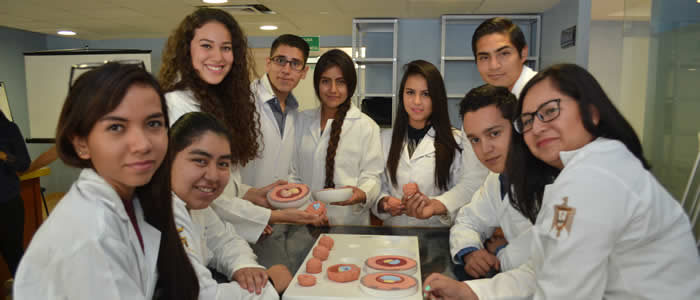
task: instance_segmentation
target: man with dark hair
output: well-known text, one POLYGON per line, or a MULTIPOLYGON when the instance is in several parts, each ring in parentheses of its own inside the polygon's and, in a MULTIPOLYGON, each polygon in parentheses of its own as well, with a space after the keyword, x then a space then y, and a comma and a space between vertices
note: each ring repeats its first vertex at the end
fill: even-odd
POLYGON ((495 17, 486 20, 479 25, 472 38, 472 50, 476 59, 477 68, 483 80, 487 83, 496 86, 500 86, 508 88, 517 98, 525 84, 537 73, 524 64, 527 59, 529 50, 524 35, 519 27, 507 18, 495 17))
POLYGON ((294 147, 295 127, 299 104, 292 91, 305 76, 309 68, 306 64, 309 53, 309 44, 297 35, 285 34, 275 39, 271 46, 270 57, 266 58, 266 74, 251 83, 251 90, 255 93, 256 107, 260 117, 261 140, 264 147, 258 158, 248 163, 242 170, 242 179, 243 183, 254 186, 264 186, 281 179, 286 180, 288 176, 288 168, 294 147))
POLYGON ((532 223, 512 206, 507 194, 508 184, 503 172, 505 168, 512 131, 512 124, 517 99, 506 87, 497 87, 486 84, 471 90, 460 103, 460 114, 463 120, 464 131, 477 157, 491 172, 479 191, 475 193, 470 203, 460 209, 450 233, 450 248, 454 263, 459 265, 463 264, 465 272, 473 279, 489 277, 494 273, 500 272, 494 279, 459 282, 440 274, 431 274, 423 284, 431 287, 431 295, 447 298, 451 295, 458 299, 477 299, 526 298, 533 293, 531 273, 524 272, 518 268, 529 260, 530 252, 530 243, 532 239, 532 223), (502 228, 504 237, 501 241, 485 240, 497 226, 502 228))

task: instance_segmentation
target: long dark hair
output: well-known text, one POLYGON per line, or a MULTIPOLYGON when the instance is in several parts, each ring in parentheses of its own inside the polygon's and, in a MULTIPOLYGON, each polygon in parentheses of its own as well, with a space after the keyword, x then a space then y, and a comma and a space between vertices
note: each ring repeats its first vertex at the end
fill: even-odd
POLYGON ((387 161, 387 166, 392 184, 396 186, 397 182, 396 175, 398 165, 405 141, 409 117, 404 106, 403 93, 408 76, 418 75, 426 80, 432 104, 432 113, 429 117, 426 126, 431 125, 435 131, 434 145, 436 153, 434 175, 436 186, 443 191, 447 190, 450 179, 450 168, 457 152, 462 150, 455 140, 450 123, 447 105, 447 95, 442 76, 435 66, 425 60, 416 60, 404 65, 404 73, 399 90, 399 102, 397 107, 396 120, 393 127, 391 144, 387 161))
POLYGON ((319 59, 315 67, 313 80, 315 92, 319 100, 321 99, 319 90, 320 80, 323 73, 329 69, 337 66, 341 71, 346 84, 347 92, 348 96, 338 108, 334 117, 334 122, 332 122, 329 142, 326 154, 325 179, 324 188, 335 188, 334 177, 335 157, 341 133, 342 126, 346 115, 351 106, 351 99, 356 88, 357 78, 353 61, 346 53, 338 49, 333 49, 323 54, 319 59))
MULTIPOLYGON (((526 84, 521 93, 519 102, 516 108, 516 115, 520 115, 522 111, 523 101, 531 88, 544 80, 548 79, 558 91, 572 98, 577 102, 584 128, 595 137, 603 137, 617 140, 623 143, 630 152, 637 157, 647 170, 651 167, 643 156, 641 143, 632 127, 615 107, 600 85, 590 73, 583 68, 574 64, 559 64, 550 67, 539 73, 526 84), (593 122, 594 108, 599 116, 599 121, 597 125, 593 122)), ((513 202, 513 206, 534 223, 542 201, 545 185, 549 184, 558 175, 560 170, 545 163, 535 157, 527 146, 521 134, 513 134, 506 167, 506 174, 513 187, 508 193, 513 202), (537 197, 527 197, 533 194, 537 197)))
MULTIPOLYGON (((117 108, 121 103, 129 88, 135 85, 144 85, 152 88, 158 93, 166 124, 168 123, 167 108, 163 93, 156 79, 145 70, 135 65, 108 63, 101 67, 82 74, 71 87, 60 115, 56 136, 57 153, 66 164, 78 168, 92 168, 91 160, 80 159, 72 143, 73 137, 87 137, 95 124, 100 118, 117 108)), ((161 238, 157 264, 159 293, 165 299, 198 299, 199 286, 196 274, 182 245, 174 223, 170 179, 170 165, 165 159, 154 174, 149 183, 135 189, 135 194, 140 200, 146 221, 161 232, 161 238)))
POLYGON ((160 81, 167 93, 176 90, 191 90, 200 105, 202 111, 211 113, 227 125, 231 133, 235 135, 236 143, 231 143, 232 163, 242 166, 257 157, 260 146, 258 139, 260 135, 259 115, 256 109, 252 92, 250 88, 250 71, 253 65, 253 59, 249 52, 246 36, 237 22, 229 13, 218 9, 206 8, 200 8, 185 18, 169 38, 163 52, 163 61, 159 76, 160 81), (190 45, 196 30, 210 22, 216 22, 225 26, 230 33, 233 51, 234 61, 230 71, 219 85, 211 85, 202 80, 192 65, 192 57, 190 51, 190 45))

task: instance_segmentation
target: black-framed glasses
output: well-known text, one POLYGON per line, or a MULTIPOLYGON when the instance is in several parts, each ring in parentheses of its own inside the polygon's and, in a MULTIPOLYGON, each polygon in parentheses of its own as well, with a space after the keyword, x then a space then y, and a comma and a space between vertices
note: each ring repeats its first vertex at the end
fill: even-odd
POLYGON ((290 60, 285 57, 286 56, 277 56, 270 58, 272 62, 282 68, 288 63, 289 63, 291 69, 295 70, 296 71, 301 71, 304 67, 304 62, 300 60, 296 59, 292 59, 290 60))
POLYGON ((561 99, 554 99, 547 101, 540 105, 535 112, 528 113, 524 113, 517 117, 513 122, 515 129, 518 133, 523 134, 528 131, 532 129, 535 117, 537 117, 540 121, 545 122, 549 122, 557 118, 560 114, 560 105, 561 99))
POLYGON ((76 79, 83 73, 92 69, 98 68, 108 63, 115 63, 131 65, 136 65, 146 70, 145 64, 142 60, 134 59, 130 60, 109 60, 101 62, 84 63, 76 64, 71 66, 69 82, 69 90, 74 82, 74 78, 76 79))

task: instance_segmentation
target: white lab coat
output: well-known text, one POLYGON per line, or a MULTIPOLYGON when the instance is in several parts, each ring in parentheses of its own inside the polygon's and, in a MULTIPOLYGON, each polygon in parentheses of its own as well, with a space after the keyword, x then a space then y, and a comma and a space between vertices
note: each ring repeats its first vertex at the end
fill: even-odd
MULTIPOLYGON (((436 156, 434 144, 435 138, 435 130, 431 127, 417 146, 412 156, 409 158, 407 146, 405 142, 397 168, 397 183, 395 187, 390 180, 388 171, 385 167, 382 176, 382 191, 378 199, 390 195, 400 199, 403 195, 403 185, 412 182, 417 183, 421 192, 430 198, 434 198, 440 201, 447 208, 447 215, 441 216, 436 216, 423 220, 405 215, 396 216, 392 217, 389 213, 378 213, 379 200, 372 206, 372 212, 384 221, 384 226, 450 227, 459 209, 470 201, 473 194, 483 182, 488 171, 478 160, 474 153, 470 144, 458 130, 453 130, 454 138, 462 151, 457 151, 450 168, 450 180, 447 193, 437 187, 434 173, 436 156), (460 190, 460 194, 449 192, 456 186, 460 190)), ((382 130, 382 144, 384 159, 388 158, 391 143, 392 129, 382 130)))
POLYGON ((185 249, 196 273, 199 281, 199 300, 216 299, 280 299, 272 284, 268 283, 260 295, 243 290, 236 281, 218 284, 213 278, 211 272, 206 266, 210 266, 231 279, 237 270, 250 267, 265 269, 256 262, 256 256, 246 241, 238 235, 231 224, 223 222, 210 207, 204 209, 187 211, 186 203, 173 193, 173 203, 175 222, 185 249))
POLYGON ((490 173, 480 190, 476 193, 469 204, 461 208, 453 226, 450 231, 450 249, 453 260, 457 265, 465 262, 455 260, 455 255, 463 249, 471 247, 482 249, 487 238, 491 236, 494 228, 501 227, 508 244, 507 246, 498 252, 497 256, 499 260, 502 272, 516 268, 527 261, 530 255, 530 245, 532 238, 532 223, 511 205, 508 195, 501 199, 501 186, 498 173, 490 173))
POLYGON ((267 185, 281 179, 285 180, 288 178, 289 166, 294 149, 295 127, 295 123, 298 113, 296 108, 292 109, 288 105, 285 110, 286 114, 284 130, 284 134, 280 136, 280 129, 270 106, 267 101, 276 97, 273 91, 267 75, 265 73, 262 77, 256 80, 251 83, 251 89, 255 95, 256 109, 260 116, 260 126, 261 136, 259 141, 263 149, 259 157, 248 163, 245 167, 241 169, 242 182, 249 185, 259 187, 267 185))
POLYGON ((517 99, 519 97, 522 90, 529 80, 537 74, 538 73, 532 70, 532 69, 525 65, 524 65, 520 75, 518 79, 515 83, 511 91, 511 93, 515 95, 517 99))
MULTIPOLYGON (((652 174, 643 168, 640 161, 619 141, 599 138, 579 149, 560 153, 564 167, 554 183, 545 187, 542 206, 533 229, 532 255, 531 260, 516 270, 524 275, 516 278, 499 278, 500 284, 527 284, 526 275, 530 273, 530 284, 534 293, 534 299, 697 299, 700 294, 700 261, 687 216, 677 202, 656 180, 652 174), (564 196, 568 199, 567 206, 576 210, 569 230, 563 229, 559 232, 553 227, 555 205, 562 205, 564 196)), ((499 283, 479 283, 475 285, 470 280, 469 285, 473 288, 483 288, 495 294, 507 291, 495 288, 499 283)), ((509 297, 494 297, 488 299, 518 299, 509 297)))
MULTIPOLYGON (((336 188, 344 186, 355 186, 364 191, 367 198, 366 203, 347 206, 327 205, 327 215, 331 225, 370 225, 369 211, 379 195, 381 187, 380 176, 384 163, 381 146, 379 127, 373 120, 352 105, 347 113, 341 129, 341 134, 336 152, 334 176, 334 181, 336 188)), ((289 181, 308 184, 312 192, 324 189, 325 176, 326 154, 333 119, 327 120, 324 131, 320 131, 320 107, 300 112, 296 130, 296 145, 290 168, 290 174, 289 181)))
MULTIPOLYGON (((259 238, 269 221, 271 213, 271 210, 256 205, 249 201, 242 199, 242 195, 251 187, 241 183, 240 167, 232 165, 230 179, 222 195, 213 202, 211 206, 214 210, 224 221, 232 223, 237 229, 237 232, 249 242, 255 243, 259 238)), ((169 117, 171 125, 184 114, 195 111, 200 111, 200 107, 191 91, 179 90, 170 92, 165 94, 169 117)))
POLYGON ((120 197, 112 187, 92 169, 83 169, 78 179, 35 234, 19 266, 14 283, 14 299, 151 299, 157 282, 157 260, 160 243, 160 232, 144 220, 143 211, 137 198, 133 200, 134 211, 142 237, 144 246, 143 251, 138 237, 120 197))

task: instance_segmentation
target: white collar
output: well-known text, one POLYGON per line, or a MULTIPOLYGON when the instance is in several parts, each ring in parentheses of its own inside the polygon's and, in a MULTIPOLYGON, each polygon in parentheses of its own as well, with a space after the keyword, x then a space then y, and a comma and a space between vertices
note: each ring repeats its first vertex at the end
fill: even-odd
POLYGON ((532 70, 532 69, 525 65, 523 65, 523 68, 520 75, 518 79, 515 83, 511 91, 516 97, 517 98, 519 98, 522 90, 529 80, 537 74, 538 73, 532 70))

